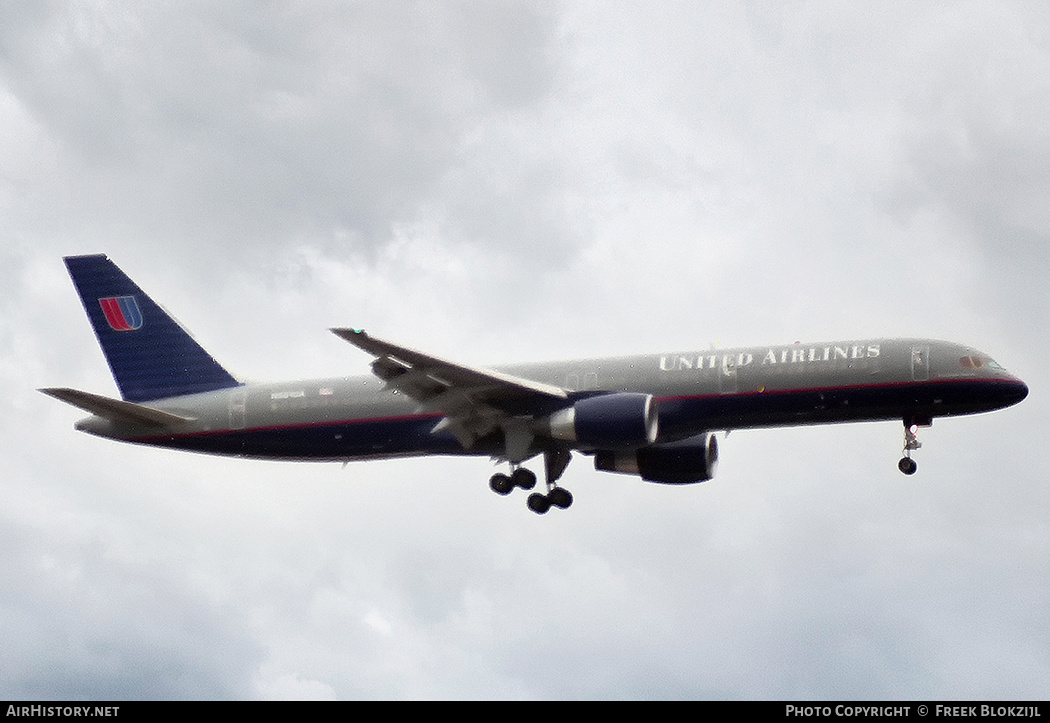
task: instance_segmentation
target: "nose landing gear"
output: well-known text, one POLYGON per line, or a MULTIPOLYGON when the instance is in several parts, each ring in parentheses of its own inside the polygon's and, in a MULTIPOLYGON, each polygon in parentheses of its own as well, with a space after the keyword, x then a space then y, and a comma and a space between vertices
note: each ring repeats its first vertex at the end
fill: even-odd
POLYGON ((917 464, 911 457, 911 452, 922 447, 922 443, 918 441, 916 432, 919 426, 929 426, 931 422, 925 420, 921 421, 917 421, 913 419, 904 418, 904 446, 903 450, 904 456, 898 461, 898 467, 901 472, 906 475, 913 475, 917 470, 917 464))

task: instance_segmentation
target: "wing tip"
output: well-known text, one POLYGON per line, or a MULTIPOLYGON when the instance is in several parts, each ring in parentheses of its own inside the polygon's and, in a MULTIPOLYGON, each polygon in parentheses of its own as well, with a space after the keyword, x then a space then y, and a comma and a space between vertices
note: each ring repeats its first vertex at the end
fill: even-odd
POLYGON ((344 338, 359 337, 367 338, 367 334, 364 329, 360 328, 330 327, 329 331, 344 338))

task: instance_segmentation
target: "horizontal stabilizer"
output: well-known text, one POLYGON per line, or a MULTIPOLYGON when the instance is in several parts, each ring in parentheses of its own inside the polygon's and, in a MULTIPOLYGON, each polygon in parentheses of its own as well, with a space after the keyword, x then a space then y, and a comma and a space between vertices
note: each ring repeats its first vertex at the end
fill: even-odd
POLYGON ((68 388, 44 388, 39 391, 95 415, 114 421, 165 427, 178 425, 193 421, 197 418, 178 415, 137 404, 68 388))

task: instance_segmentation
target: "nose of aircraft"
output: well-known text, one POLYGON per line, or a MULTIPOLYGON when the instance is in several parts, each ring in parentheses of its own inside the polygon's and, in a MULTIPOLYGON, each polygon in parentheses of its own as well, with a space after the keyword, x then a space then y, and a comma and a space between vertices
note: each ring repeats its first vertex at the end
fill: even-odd
POLYGON ((1023 381, 1015 377, 1011 380, 1006 392, 1007 399, 1009 404, 1015 404, 1026 398, 1029 392, 1029 388, 1023 381))

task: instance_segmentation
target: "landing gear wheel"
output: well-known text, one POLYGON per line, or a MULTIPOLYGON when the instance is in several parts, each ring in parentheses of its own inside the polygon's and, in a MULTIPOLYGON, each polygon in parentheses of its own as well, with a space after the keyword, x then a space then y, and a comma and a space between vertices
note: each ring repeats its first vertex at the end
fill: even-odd
POLYGON ((917 469, 917 463, 909 457, 902 457, 898 463, 898 467, 901 472, 906 475, 911 475, 915 473, 917 469))
POLYGON ((568 508, 573 503, 573 496, 568 490, 559 487, 555 487, 548 493, 548 497, 550 504, 559 508, 564 509, 568 508))
POLYGON ((548 496, 540 493, 532 493, 527 500, 527 505, 529 509, 538 514, 545 514, 549 509, 551 505, 551 501, 548 496))
POLYGON ((508 495, 513 489, 515 485, 512 480, 508 475, 501 473, 495 473, 490 479, 489 485, 492 490, 498 494, 503 495, 508 495))
POLYGON ((519 467, 514 469, 510 477, 512 485, 529 491, 535 487, 537 479, 535 474, 530 470, 523 467, 519 467))

